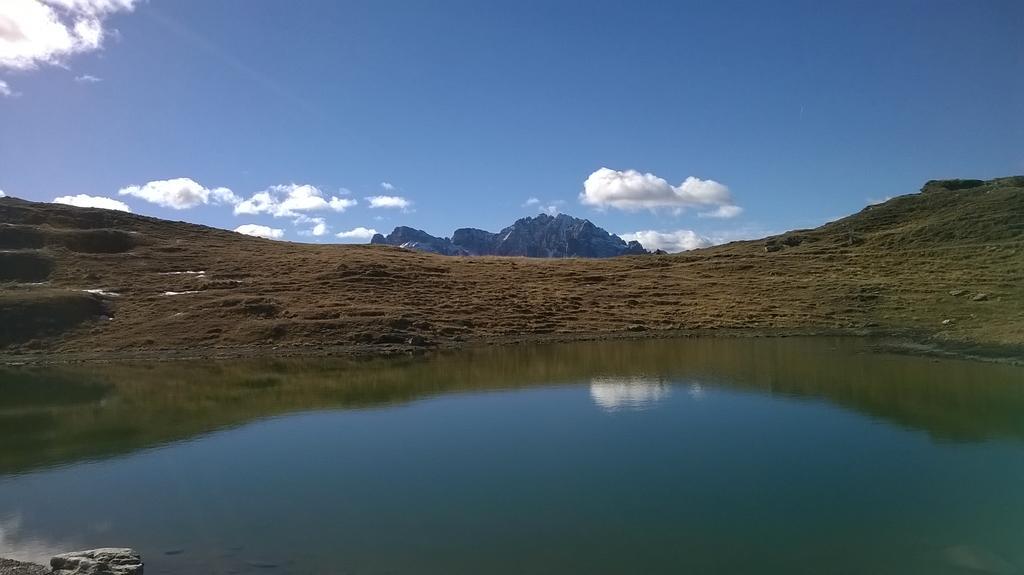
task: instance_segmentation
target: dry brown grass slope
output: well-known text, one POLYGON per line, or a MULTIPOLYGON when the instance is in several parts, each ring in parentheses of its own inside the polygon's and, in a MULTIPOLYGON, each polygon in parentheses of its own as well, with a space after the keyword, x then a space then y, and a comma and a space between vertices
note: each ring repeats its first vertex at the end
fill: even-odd
POLYGON ((386 246, 312 245, 265 240, 207 227, 102 210, 0 199, 0 346, 6 358, 160 357, 265 353, 372 352, 511 340, 663 335, 683 332, 804 333, 871 333, 900 335, 921 341, 1000 348, 1019 354, 1024 347, 1024 176, 994 180, 929 182, 921 193, 898 197, 822 227, 668 256, 631 256, 605 260, 438 256, 386 246))

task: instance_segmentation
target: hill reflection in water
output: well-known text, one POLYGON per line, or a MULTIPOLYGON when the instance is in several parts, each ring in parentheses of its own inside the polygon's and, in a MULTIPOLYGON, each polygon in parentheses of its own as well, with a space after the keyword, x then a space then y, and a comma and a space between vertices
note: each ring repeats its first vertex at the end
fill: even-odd
POLYGON ((425 358, 363 360, 314 359, 103 365, 54 368, 7 368, 0 371, 0 474, 11 474, 93 458, 101 458, 181 440, 266 417, 308 410, 366 408, 406 402, 437 394, 557 385, 588 385, 595 404, 604 410, 643 409, 676 392, 699 396, 704 388, 715 386, 779 395, 820 399, 896 424, 925 431, 938 441, 968 441, 994 439, 1024 440, 1024 369, 1012 366, 874 353, 869 341, 845 338, 664 340, 486 348, 425 358))

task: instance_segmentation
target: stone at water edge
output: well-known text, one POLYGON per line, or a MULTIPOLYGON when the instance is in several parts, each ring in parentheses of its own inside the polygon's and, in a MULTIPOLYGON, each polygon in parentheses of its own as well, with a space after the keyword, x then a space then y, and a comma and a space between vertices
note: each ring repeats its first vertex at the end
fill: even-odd
POLYGON ((143 565, 140 555, 131 548, 100 548, 89 550, 77 551, 58 555, 52 558, 50 562, 54 575, 143 575, 143 565))

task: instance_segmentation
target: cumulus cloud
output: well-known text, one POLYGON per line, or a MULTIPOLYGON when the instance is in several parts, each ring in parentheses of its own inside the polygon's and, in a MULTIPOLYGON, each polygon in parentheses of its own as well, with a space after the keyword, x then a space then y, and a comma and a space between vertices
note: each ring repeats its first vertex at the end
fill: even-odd
POLYGON ((358 203, 356 200, 334 196, 326 198, 320 189, 310 184, 294 184, 276 185, 255 194, 248 199, 237 203, 234 209, 235 215, 246 214, 269 214, 275 217, 300 217, 303 212, 320 211, 330 209, 335 211, 342 212, 358 203))
POLYGON ((660 249, 672 253, 702 248, 711 246, 714 242, 709 238, 702 236, 691 230, 679 230, 667 232, 663 232, 652 230, 646 230, 619 235, 625 241, 637 241, 647 249, 652 251, 660 249))
POLYGON ((61 65, 72 55, 101 49, 106 33, 104 27, 105 21, 112 13, 132 11, 137 0, 3 0, 0 4, 0 68, 23 70, 34 69, 42 65, 61 65))
POLYGON ((0 80, 0 97, 7 97, 15 95, 6 81, 0 80))
POLYGON ((247 235, 271 239, 280 239, 284 234, 284 229, 272 228, 268 226, 256 224, 245 224, 235 228, 235 232, 247 235))
POLYGON ((715 181, 689 177, 678 186, 673 186, 664 179, 653 174, 630 170, 620 171, 602 167, 591 174, 584 183, 584 190, 579 197, 581 203, 601 208, 612 207, 628 211, 667 208, 679 211, 689 208, 701 209, 716 217, 729 217, 737 215, 741 209, 734 204, 729 187, 715 181))
POLYGON ((337 233, 336 236, 341 239, 367 241, 370 239, 376 234, 378 233, 375 229, 363 227, 357 227, 353 229, 337 233))
POLYGON ((530 197, 524 202, 523 206, 530 206, 539 205, 541 201, 539 198, 535 197, 530 197))
POLYGON ((394 185, 389 182, 385 181, 380 182, 380 187, 387 191, 393 191, 397 188, 394 185))
POLYGON ((102 78, 88 74, 84 74, 75 77, 74 80, 79 83, 98 83, 102 81, 102 78))
POLYGON ((6 195, 4 191, 2 190, 0 190, 0 198, 6 197, 6 195))
POLYGON ((119 189, 119 194, 137 197, 158 205, 178 210, 187 209, 206 204, 237 204, 242 200, 229 189, 224 187, 212 188, 207 188, 190 178, 175 178, 175 179, 152 181, 142 186, 134 185, 119 189))
POLYGON ((54 199, 53 203, 82 207, 99 208, 127 212, 131 212, 129 206, 123 202, 111 198, 99 196, 93 196, 85 194, 61 196, 54 199))
POLYGON ((366 199, 369 203, 369 208, 392 208, 405 209, 409 207, 412 202, 405 198, 400 196, 395 196, 381 195, 368 197, 366 199))

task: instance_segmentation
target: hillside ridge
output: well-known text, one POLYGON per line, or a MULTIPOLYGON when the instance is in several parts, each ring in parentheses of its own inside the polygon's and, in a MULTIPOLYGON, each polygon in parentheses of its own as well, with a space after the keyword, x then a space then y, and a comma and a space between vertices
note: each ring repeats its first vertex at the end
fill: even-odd
POLYGON ((382 245, 315 245, 266 240, 208 227, 126 213, 0 198, 0 346, 0 355, 12 361, 133 357, 224 356, 264 353, 385 353, 448 348, 489 342, 618 337, 652 337, 698 333, 854 333, 908 337, 925 343, 1024 349, 1024 176, 987 180, 939 180, 926 183, 921 192, 893 198, 817 228, 670 255, 627 256, 603 259, 542 259, 514 257, 452 257, 382 245))

